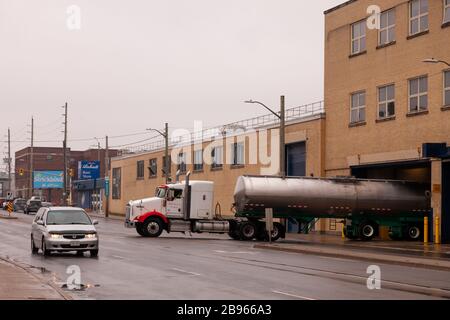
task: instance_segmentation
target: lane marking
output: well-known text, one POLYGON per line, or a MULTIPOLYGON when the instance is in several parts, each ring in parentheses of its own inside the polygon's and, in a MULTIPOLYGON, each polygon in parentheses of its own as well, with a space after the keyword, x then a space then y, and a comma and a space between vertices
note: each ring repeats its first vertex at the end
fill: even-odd
POLYGON ((219 253, 237 254, 254 254, 257 252, 241 251, 228 251, 218 250, 214 250, 214 252, 219 253))
POLYGON ((313 301, 318 299, 316 299, 307 297, 293 294, 280 291, 274 290, 272 290, 272 293, 280 294, 282 295, 298 298, 304 300, 309 300, 313 301))
POLYGON ((200 274, 192 272, 177 268, 172 268, 171 270, 177 271, 179 272, 188 274, 194 276, 200 276, 200 274))

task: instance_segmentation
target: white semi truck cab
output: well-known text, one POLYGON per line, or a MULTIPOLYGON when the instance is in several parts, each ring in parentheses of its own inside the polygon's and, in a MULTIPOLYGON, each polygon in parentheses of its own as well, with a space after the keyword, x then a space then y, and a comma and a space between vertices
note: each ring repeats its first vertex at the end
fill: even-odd
POLYGON ((139 234, 146 237, 158 237, 164 229, 168 232, 193 232, 228 233, 230 226, 229 221, 216 218, 213 210, 214 188, 213 182, 205 181, 189 181, 189 172, 184 183, 165 184, 158 187, 154 197, 131 201, 127 204, 125 225, 128 227, 134 227, 139 234))

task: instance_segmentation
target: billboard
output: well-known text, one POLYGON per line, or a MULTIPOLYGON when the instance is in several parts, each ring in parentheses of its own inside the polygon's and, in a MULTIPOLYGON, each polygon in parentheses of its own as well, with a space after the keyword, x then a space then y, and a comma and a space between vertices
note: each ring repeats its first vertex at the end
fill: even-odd
POLYGON ((63 171, 34 171, 33 176, 33 188, 38 189, 63 189, 64 183, 63 171))
POLYGON ((98 179, 100 178, 100 161, 88 161, 82 160, 84 161, 79 161, 78 166, 78 176, 79 180, 98 179))

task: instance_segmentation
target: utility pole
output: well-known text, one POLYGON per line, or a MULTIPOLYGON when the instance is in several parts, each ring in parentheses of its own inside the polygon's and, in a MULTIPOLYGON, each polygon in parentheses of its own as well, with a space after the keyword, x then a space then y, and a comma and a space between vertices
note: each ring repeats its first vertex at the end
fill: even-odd
POLYGON ((280 175, 283 179, 286 178, 286 163, 285 158, 286 154, 285 147, 285 96, 281 96, 280 101, 280 175))
POLYGON ((109 217, 109 165, 110 161, 109 156, 109 147, 108 136, 105 137, 105 204, 104 209, 105 213, 105 217, 109 217), (108 182, 107 184, 106 182, 107 180, 108 182))
POLYGON ((10 128, 8 128, 8 190, 11 194, 12 189, 11 186, 12 182, 11 169, 11 143, 10 128))
POLYGON ((168 123, 165 123, 165 131, 164 135, 165 141, 165 165, 164 163, 165 171, 165 175, 166 185, 167 183, 168 185, 170 176, 169 178, 170 169, 169 171, 170 166, 168 152, 169 154, 169 140, 168 123))
POLYGON ((34 119, 32 116, 31 121, 31 137, 30 156, 30 162, 29 181, 29 192, 30 190, 29 198, 31 198, 32 197, 34 192, 33 187, 33 182, 34 162, 34 119))
POLYGON ((67 170, 68 172, 67 163, 67 102, 66 102, 63 108, 64 108, 64 131, 63 152, 64 171, 63 176, 63 205, 67 207, 67 181, 67 170))

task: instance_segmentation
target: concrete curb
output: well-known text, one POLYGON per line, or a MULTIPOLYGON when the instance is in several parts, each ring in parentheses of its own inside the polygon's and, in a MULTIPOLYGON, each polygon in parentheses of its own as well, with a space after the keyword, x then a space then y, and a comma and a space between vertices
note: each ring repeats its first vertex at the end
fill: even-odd
POLYGON ((345 251, 340 248, 334 248, 332 249, 323 247, 319 248, 306 247, 290 247, 277 244, 267 245, 269 244, 257 244, 252 247, 258 249, 262 249, 297 253, 310 254, 333 257, 346 258, 350 258, 360 260, 386 263, 409 266, 449 271, 450 269, 450 261, 402 256, 397 256, 386 254, 371 253, 367 252, 345 251))
POLYGON ((11 259, 0 256, 0 260, 1 260, 23 270, 35 278, 42 283, 47 285, 49 286, 59 294, 63 299, 64 300, 73 300, 73 299, 70 295, 65 292, 55 284, 50 281, 47 281, 41 277, 39 275, 35 274, 28 269, 32 267, 32 266, 21 263, 11 260, 11 259))
POLYGON ((8 219, 13 220, 14 219, 18 219, 18 217, 12 216, 8 216, 0 215, 0 219, 8 219))

